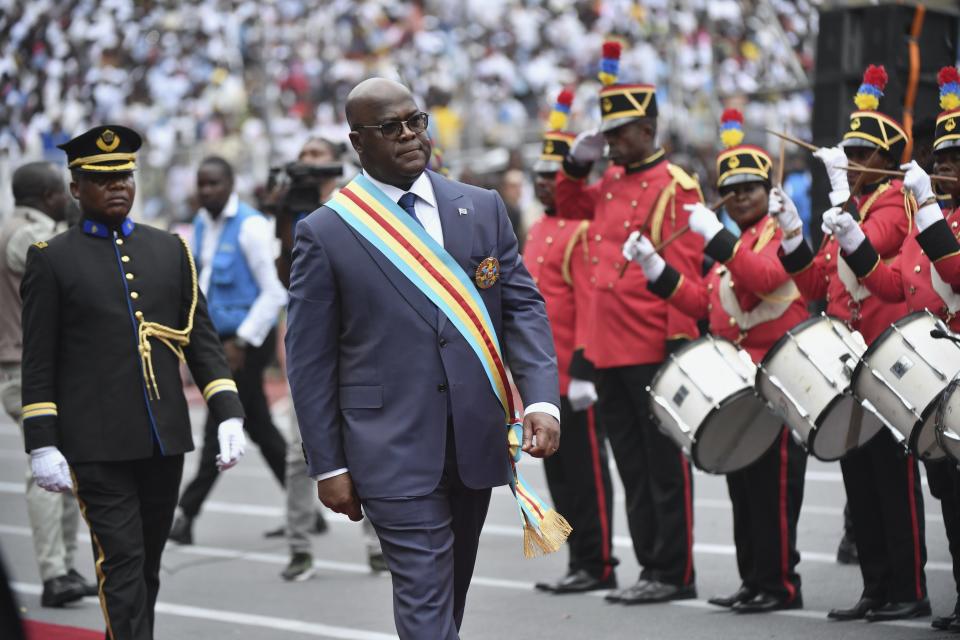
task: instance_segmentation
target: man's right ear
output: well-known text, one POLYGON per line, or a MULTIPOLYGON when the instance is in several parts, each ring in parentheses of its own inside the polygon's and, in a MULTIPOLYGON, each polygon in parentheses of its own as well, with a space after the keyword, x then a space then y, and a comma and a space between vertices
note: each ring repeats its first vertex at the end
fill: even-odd
POLYGON ((362 151, 362 143, 360 139, 360 132, 356 131, 351 131, 349 134, 349 138, 355 152, 360 155, 362 151))

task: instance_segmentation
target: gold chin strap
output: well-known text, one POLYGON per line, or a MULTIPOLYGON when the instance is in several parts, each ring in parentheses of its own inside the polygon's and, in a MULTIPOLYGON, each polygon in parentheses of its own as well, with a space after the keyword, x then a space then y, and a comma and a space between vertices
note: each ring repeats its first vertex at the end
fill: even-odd
POLYGON ((191 273, 192 295, 186 328, 178 330, 155 322, 145 321, 141 310, 134 313, 139 322, 138 339, 138 346, 144 375, 150 396, 156 399, 160 397, 152 362, 150 338, 156 338, 168 347, 182 363, 186 361, 183 348, 189 345, 195 311, 198 299, 198 282, 197 273, 193 257, 184 239, 178 236, 187 256, 191 273))

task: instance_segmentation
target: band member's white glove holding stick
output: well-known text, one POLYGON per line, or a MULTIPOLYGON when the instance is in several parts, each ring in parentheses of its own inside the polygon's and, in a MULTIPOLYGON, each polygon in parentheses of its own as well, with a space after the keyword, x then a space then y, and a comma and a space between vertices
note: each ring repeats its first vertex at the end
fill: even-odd
POLYGON ((705 239, 708 244, 724 227, 714 211, 711 210, 702 203, 691 204, 682 206, 689 214, 689 225, 690 229, 705 239))
POLYGON ((634 231, 629 236, 622 249, 622 253, 625 259, 637 263, 642 269, 648 281, 655 282, 662 274, 666 264, 662 257, 657 254, 650 240, 638 231, 634 231))
POLYGON ((840 168, 848 165, 848 158, 841 147, 823 147, 813 153, 825 166, 831 186, 830 200, 832 205, 837 205, 849 199, 849 186, 846 169, 840 168))
POLYGON ((906 172, 903 182, 905 188, 911 192, 920 207, 915 217, 916 222, 919 232, 923 231, 936 222, 943 219, 943 214, 935 196, 929 175, 913 160, 909 163, 901 165, 900 169, 906 172))
POLYGON ((784 253, 788 254, 796 250, 803 241, 803 236, 802 232, 803 224, 796 206, 783 190, 779 187, 774 187, 770 192, 768 203, 768 214, 775 219, 784 234, 781 243, 784 253))
POLYGON ((844 252, 848 254, 853 253, 865 239, 865 235, 859 225, 848 212, 842 211, 836 206, 824 212, 821 227, 825 233, 834 235, 844 252))

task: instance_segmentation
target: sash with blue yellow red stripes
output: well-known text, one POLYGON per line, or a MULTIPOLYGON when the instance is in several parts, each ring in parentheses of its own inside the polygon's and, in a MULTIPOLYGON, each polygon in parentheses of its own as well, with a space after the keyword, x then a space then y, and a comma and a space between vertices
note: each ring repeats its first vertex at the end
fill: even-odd
POLYGON ((382 190, 361 174, 325 204, 378 250, 434 304, 461 333, 481 362, 494 392, 503 407, 507 432, 507 449, 512 470, 511 489, 519 507, 524 533, 523 555, 530 557, 559 550, 571 531, 571 527, 562 516, 542 501, 520 475, 517 465, 521 455, 522 427, 519 415, 515 410, 510 386, 493 323, 473 283, 454 258, 395 202, 384 194, 382 190))

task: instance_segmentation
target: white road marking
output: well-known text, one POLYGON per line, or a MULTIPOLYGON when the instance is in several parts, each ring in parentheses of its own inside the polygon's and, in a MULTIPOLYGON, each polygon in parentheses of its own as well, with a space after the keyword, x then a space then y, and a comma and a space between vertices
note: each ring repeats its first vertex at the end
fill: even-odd
MULTIPOLYGON (((162 602, 157 602, 156 613, 228 623, 232 626, 239 625, 298 633, 306 635, 343 640, 398 640, 396 635, 346 627, 336 626, 293 619, 184 605, 162 602)), ((38 595, 42 592, 42 585, 14 582, 10 585, 16 592, 38 595)), ((86 603, 98 604, 98 599, 91 597, 83 598, 86 603)))

